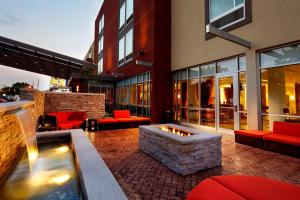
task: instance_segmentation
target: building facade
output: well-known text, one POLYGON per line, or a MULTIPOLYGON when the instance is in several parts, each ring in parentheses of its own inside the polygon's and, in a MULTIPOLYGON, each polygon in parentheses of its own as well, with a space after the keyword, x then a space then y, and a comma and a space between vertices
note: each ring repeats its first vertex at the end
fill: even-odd
POLYGON ((207 127, 221 131, 237 129, 255 129, 272 130, 272 125, 274 121, 300 122, 300 28, 298 24, 300 17, 300 0, 291 0, 283 2, 279 0, 266 1, 254 0, 229 0, 225 1, 211 0, 189 0, 188 2, 180 0, 172 0, 171 11, 172 24, 171 29, 171 67, 173 78, 173 116, 174 120, 191 125, 207 127), (250 49, 218 37, 206 32, 206 28, 208 24, 252 43, 250 49))
POLYGON ((101 77, 111 77, 115 80, 114 105, 114 109, 130 109, 132 115, 145 116, 151 116, 152 122, 158 122, 162 120, 166 111, 171 110, 171 55, 171 0, 160 1, 158 0, 104 0, 103 4, 97 17, 95 23, 94 54, 94 62, 98 64, 98 68, 97 75, 101 77))

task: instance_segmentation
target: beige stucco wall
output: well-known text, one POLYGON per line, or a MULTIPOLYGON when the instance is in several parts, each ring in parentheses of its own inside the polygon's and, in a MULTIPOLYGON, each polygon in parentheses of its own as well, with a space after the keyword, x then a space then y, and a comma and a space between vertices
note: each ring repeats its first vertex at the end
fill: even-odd
MULTIPOLYGON (((204 0, 189 0, 185 1, 181 0, 172 0, 172 70, 176 70, 182 68, 211 61, 249 52, 248 49, 230 42, 224 40, 220 38, 214 38, 205 42, 205 5, 204 0)), ((251 42, 253 46, 252 51, 298 40, 300 40, 300 29, 299 25, 300 17, 300 0, 288 0, 284 1, 280 0, 252 0, 252 23, 251 23, 230 32, 236 35, 251 42)))

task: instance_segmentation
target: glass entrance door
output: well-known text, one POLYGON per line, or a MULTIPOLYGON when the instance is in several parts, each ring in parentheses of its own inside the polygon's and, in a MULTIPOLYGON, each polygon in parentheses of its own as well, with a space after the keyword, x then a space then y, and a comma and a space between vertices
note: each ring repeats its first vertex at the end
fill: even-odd
POLYGON ((235 74, 227 74, 223 75, 217 75, 217 127, 218 129, 231 130, 238 129, 239 125, 238 118, 238 82, 237 75, 235 74))

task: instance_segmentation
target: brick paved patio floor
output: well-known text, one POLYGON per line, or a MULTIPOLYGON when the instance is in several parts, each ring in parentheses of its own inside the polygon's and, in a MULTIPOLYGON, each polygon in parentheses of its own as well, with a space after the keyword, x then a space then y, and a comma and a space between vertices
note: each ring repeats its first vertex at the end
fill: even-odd
POLYGON ((222 159, 222 167, 205 170, 188 176, 181 176, 173 172, 163 165, 146 154, 138 150, 138 129, 126 129, 122 130, 104 131, 93 133, 89 133, 89 137, 130 200, 141 199, 154 199, 169 199, 171 200, 184 199, 191 189, 206 178, 217 175, 234 174, 253 175, 262 176, 293 183, 300 184, 300 159, 274 153, 238 144, 235 144, 233 136, 227 134, 223 136, 222 143, 223 154, 222 159))

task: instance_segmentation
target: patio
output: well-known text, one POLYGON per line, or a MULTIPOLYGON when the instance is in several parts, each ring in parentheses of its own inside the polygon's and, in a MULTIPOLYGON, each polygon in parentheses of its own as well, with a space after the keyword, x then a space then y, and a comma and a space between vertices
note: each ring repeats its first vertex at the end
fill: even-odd
POLYGON ((222 140, 223 146, 222 167, 206 170, 184 177, 176 174, 160 163, 138 149, 138 128, 133 129, 127 129, 107 131, 93 132, 88 133, 89 138, 110 169, 129 199, 135 200, 138 199, 170 199, 175 200, 180 199, 184 199, 189 192, 199 183, 210 176, 232 174, 236 174, 262 176, 290 183, 300 184, 300 159, 295 158, 234 143, 233 135, 224 135, 222 140))

